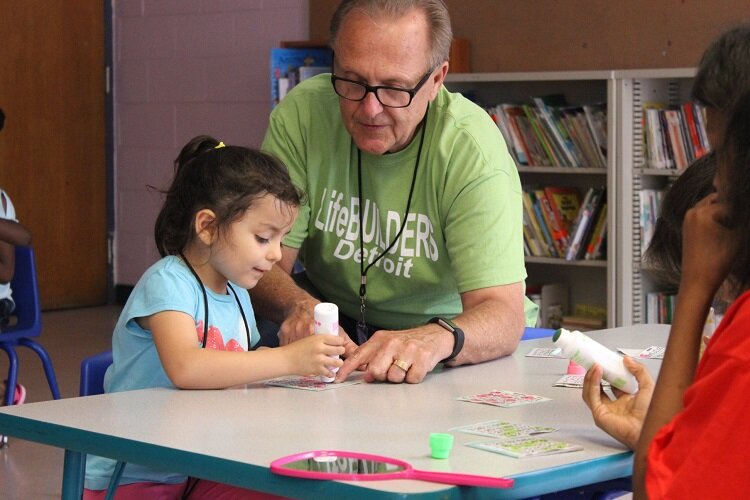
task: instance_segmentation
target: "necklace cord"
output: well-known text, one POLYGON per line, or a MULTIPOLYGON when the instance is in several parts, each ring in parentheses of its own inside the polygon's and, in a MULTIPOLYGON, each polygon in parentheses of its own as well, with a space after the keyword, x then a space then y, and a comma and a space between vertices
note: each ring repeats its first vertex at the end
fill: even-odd
POLYGON ((359 293, 361 305, 360 308, 362 325, 365 325, 365 306, 366 290, 367 278, 366 277, 368 270, 387 254, 396 244, 404 230, 412 200, 422 150, 427 126, 427 119, 429 111, 429 103, 427 109, 421 123, 422 126, 420 140, 413 172, 412 180, 407 200, 406 208, 403 216, 399 230, 394 238, 385 250, 373 260, 365 267, 364 261, 363 232, 363 214, 362 173, 361 150, 357 147, 358 161, 358 170, 357 174, 358 184, 358 194, 360 203, 359 218, 360 268, 360 286, 359 293))
MULTIPOLYGON (((208 326, 209 310, 207 293, 205 287, 197 273, 181 251, 179 254, 182 259, 197 281, 201 289, 204 301, 204 323, 202 344, 202 348, 206 348, 208 333, 208 326)), ((247 350, 256 350, 251 347, 251 340, 249 326, 244 311, 237 294, 227 280, 227 286, 232 293, 239 308, 246 332, 247 342, 247 350)))

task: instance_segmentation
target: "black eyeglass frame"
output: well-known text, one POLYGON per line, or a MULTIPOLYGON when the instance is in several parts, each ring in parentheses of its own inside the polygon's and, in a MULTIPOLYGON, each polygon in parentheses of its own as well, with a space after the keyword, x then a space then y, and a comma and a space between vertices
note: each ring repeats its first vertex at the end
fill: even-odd
POLYGON ((385 107, 394 108, 404 108, 409 106, 417 92, 425 85, 434 70, 434 68, 425 73, 415 87, 408 89, 390 86, 372 86, 362 82, 341 77, 331 74, 331 83, 336 94, 345 99, 356 102, 364 100, 368 93, 373 93, 380 104, 385 107), (394 106, 383 103, 378 93, 380 89, 404 92, 409 95, 409 99, 408 103, 402 106, 394 106), (341 95, 336 88, 336 81, 341 81, 357 85, 365 89, 365 91, 361 98, 355 99, 341 95))

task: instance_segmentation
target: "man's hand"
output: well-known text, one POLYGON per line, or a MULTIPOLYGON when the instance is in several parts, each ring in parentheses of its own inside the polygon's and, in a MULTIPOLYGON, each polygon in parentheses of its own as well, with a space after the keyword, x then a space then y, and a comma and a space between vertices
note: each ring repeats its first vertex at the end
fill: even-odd
MULTIPOLYGON (((321 301, 311 300, 296 304, 292 312, 280 326, 278 334, 280 347, 286 345, 314 334, 314 307, 321 301)), ((344 346, 347 352, 353 352, 357 345, 352 341, 343 329, 339 327, 338 335, 344 339, 344 346)))
POLYGON ((310 300, 297 303, 293 308, 291 312, 281 324, 278 334, 280 346, 286 345, 306 337, 314 334, 314 307, 320 301, 310 300))
POLYGON ((378 331, 366 342, 360 346, 345 344, 347 358, 336 376, 336 382, 343 382, 353 370, 358 369, 365 371, 364 378, 365 382, 384 381, 395 383, 420 383, 437 364, 451 353, 454 340, 451 333, 436 325, 427 325, 418 328, 400 331, 378 331))

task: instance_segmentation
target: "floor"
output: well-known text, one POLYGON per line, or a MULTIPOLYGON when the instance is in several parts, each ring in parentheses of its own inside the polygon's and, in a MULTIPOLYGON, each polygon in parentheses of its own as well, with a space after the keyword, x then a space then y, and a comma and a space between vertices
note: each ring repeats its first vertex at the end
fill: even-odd
MULTIPOLYGON (((80 363, 83 358, 110 348, 112 331, 121 310, 119 306, 99 307, 47 312, 43 313, 43 330, 38 340, 49 353, 53 363, 62 398, 78 396, 79 385, 80 363)), ((10 438, 8 446, 0 450, 0 497, 7 500, 60 498, 63 461, 63 450, 43 445, 10 438)), ((52 399, 40 361, 29 349, 20 348, 18 352, 19 358, 19 380, 27 389, 27 403, 52 399)), ((0 381, 7 377, 8 363, 7 357, 0 350, 0 381)))

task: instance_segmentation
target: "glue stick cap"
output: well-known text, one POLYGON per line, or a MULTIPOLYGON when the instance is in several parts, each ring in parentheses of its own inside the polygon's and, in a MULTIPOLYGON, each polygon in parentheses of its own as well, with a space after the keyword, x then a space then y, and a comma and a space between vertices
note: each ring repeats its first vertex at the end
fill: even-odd
POLYGON ((557 329, 554 334, 553 333, 552 340, 553 342, 557 342, 557 341, 561 334, 562 330, 563 329, 557 329))
POLYGON ((431 433, 429 440, 432 458, 441 459, 445 459, 449 457, 452 447, 454 438, 452 434, 444 433, 431 433))

